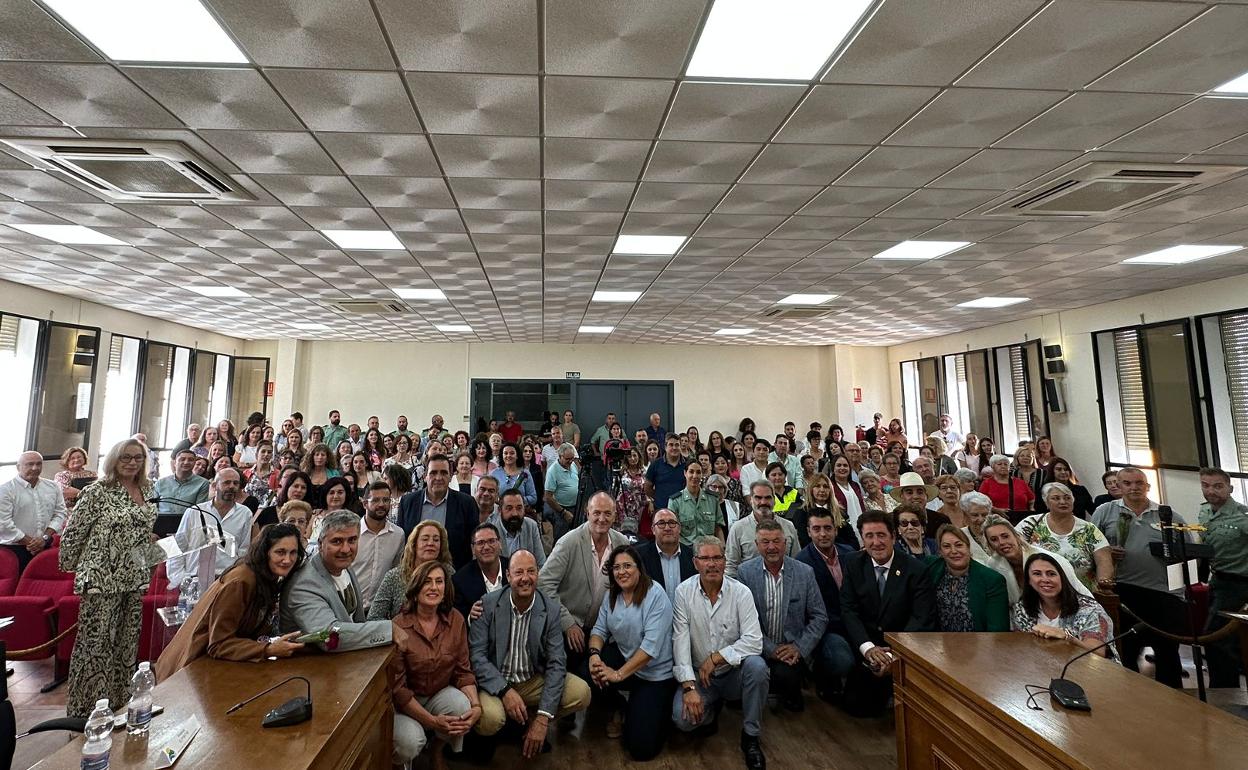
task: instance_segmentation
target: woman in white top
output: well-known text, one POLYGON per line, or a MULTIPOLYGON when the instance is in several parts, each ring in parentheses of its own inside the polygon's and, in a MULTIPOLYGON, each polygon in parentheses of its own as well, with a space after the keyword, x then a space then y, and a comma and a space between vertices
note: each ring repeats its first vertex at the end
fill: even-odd
POLYGON ((1047 513, 1034 514, 1023 519, 1016 528, 1023 540, 1028 543, 1065 557, 1074 567, 1078 578, 1087 589, 1112 587, 1115 568, 1109 544, 1103 532, 1093 523, 1074 517, 1074 495, 1066 485, 1059 482, 1050 482, 1042 487, 1041 493, 1049 509, 1047 513))
POLYGON ((1026 543, 1007 519, 994 514, 987 517, 983 526, 983 531, 988 542, 991 555, 986 563, 1005 577, 1011 605, 1017 602, 1026 583, 1024 567, 1027 560, 1033 553, 1042 552, 1049 555, 1062 566, 1066 579, 1078 593, 1090 597, 1091 593, 1077 577, 1075 569, 1061 554, 1045 551, 1026 543))
POLYGON ((831 471, 832 490, 837 502, 845 512, 846 518, 852 529, 856 532, 858 519, 867 509, 862 487, 852 479, 852 468, 848 459, 844 455, 833 457, 831 464, 831 471))
POLYGON ((863 492, 863 499, 867 510, 878 510, 889 514, 900 504, 891 496, 883 492, 879 475, 876 472, 865 468, 858 472, 858 480, 863 492))
POLYGON ((256 462, 258 445, 263 439, 263 426, 258 424, 250 427, 241 438, 241 440, 236 448, 233 458, 235 465, 242 469, 251 468, 256 462))

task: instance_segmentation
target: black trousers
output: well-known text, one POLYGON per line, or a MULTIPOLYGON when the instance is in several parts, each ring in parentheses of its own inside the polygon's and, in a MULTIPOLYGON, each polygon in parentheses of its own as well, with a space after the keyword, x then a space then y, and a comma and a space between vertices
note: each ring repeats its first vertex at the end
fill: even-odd
POLYGON ((1182 668, 1179 650, 1179 643, 1160 636, 1146 629, 1141 630, 1122 639, 1123 664, 1131 670, 1138 672, 1140 654, 1145 646, 1153 649, 1155 672, 1155 681, 1176 689, 1182 689, 1182 668))
POLYGON ((776 659, 767 659, 767 663, 770 671, 770 684, 769 693, 777 696, 782 704, 792 700, 799 700, 802 696, 802 684, 810 677, 804 660, 795 665, 788 664, 776 659))
POLYGON ((5 544, 3 547, 11 551, 17 557, 18 565, 18 573, 19 577, 24 571, 26 567, 33 558, 33 556, 25 546, 14 544, 5 544))
MULTIPOLYGON (((1248 578, 1217 572, 1210 582, 1210 605, 1206 632, 1211 633, 1226 625, 1229 621, 1217 614, 1222 611, 1237 611, 1248 602, 1248 578)), ((1209 686, 1215 688, 1238 688, 1240 684, 1240 675, 1243 661, 1238 634, 1231 634, 1228 638, 1206 645, 1205 649, 1210 673, 1209 686)))
POLYGON ((856 717, 878 717, 884 713, 893 690, 892 674, 880 677, 873 674, 860 659, 850 670, 846 678, 844 693, 844 706, 847 712, 856 717))
MULTIPOLYGON (((600 689, 589 675, 587 661, 582 671, 583 678, 590 683, 594 700, 600 699, 613 709, 623 708, 625 721, 621 738, 622 745, 634 761, 648 761, 661 753, 671 726, 670 716, 676 685, 674 678, 656 681, 642 679, 634 674, 621 682, 600 689), (622 696, 623 691, 629 693, 627 704, 622 696)), ((604 665, 617 670, 627 662, 616 645, 610 642, 603 649, 601 656, 604 665)))

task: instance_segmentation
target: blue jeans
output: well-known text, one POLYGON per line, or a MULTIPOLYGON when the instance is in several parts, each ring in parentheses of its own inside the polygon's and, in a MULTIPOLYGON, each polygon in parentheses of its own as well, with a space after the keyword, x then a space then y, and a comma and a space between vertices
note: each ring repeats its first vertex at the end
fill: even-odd
POLYGON ((744 658, 742 665, 713 676, 709 688, 704 688, 700 680, 695 680, 695 684, 702 698, 704 706, 701 720, 696 723, 685 720, 683 713, 683 692, 676 692, 673 702, 672 719, 679 730, 689 732, 715 719, 721 699, 741 699, 743 710, 743 733, 756 737, 761 734, 761 715, 768 693, 770 678, 770 668, 761 656, 752 655, 744 658))
POLYGON ((843 678, 848 673, 855 663, 855 656, 849 645, 848 641, 840 634, 833 632, 827 632, 815 650, 815 669, 816 681, 821 687, 825 687, 834 678, 843 678))

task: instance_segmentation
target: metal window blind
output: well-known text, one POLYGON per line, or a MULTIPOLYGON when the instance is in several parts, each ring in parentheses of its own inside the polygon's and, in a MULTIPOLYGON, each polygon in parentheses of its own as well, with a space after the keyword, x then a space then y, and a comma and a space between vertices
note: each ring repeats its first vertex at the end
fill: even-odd
POLYGON ((124 349, 124 339, 118 336, 113 336, 111 340, 108 361, 108 372, 113 373, 120 373, 123 353, 124 349))
POLYGON ((1143 376, 1139 351, 1139 337, 1136 330, 1131 329, 1115 332, 1113 336, 1119 389, 1119 398, 1127 451, 1151 451, 1148 427, 1148 416, 1144 394, 1143 376))
POLYGON ((1219 320, 1231 413, 1237 454, 1240 468, 1248 467, 1248 313, 1223 315, 1219 320))
POLYGON ((1009 351, 1014 418, 1016 422, 1016 429, 1020 440, 1032 440, 1029 402, 1026 381, 1026 363, 1023 349, 1018 346, 1012 346, 1009 351))
POLYGON ((965 355, 959 355, 954 356, 955 368, 955 376, 957 384, 963 384, 967 382, 965 355))
POLYGON ((16 354, 17 347, 20 324, 20 319, 14 316, 9 316, 0 316, 0 353, 16 354))

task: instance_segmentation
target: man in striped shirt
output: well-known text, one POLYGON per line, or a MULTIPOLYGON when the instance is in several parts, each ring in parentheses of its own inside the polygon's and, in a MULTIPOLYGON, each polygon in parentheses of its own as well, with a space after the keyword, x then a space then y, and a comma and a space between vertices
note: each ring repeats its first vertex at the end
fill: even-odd
POLYGON ((470 658, 480 692, 482 715, 475 729, 482 736, 496 736, 508 719, 526 727, 522 750, 525 758, 532 758, 544 749, 550 720, 587 708, 591 695, 586 681, 567 672, 559 602, 536 590, 538 568, 534 554, 519 549, 510 556, 508 571, 508 587, 483 596, 481 616, 469 626, 470 658))

